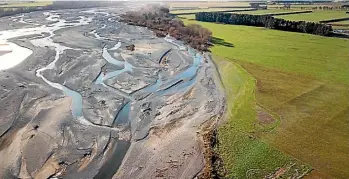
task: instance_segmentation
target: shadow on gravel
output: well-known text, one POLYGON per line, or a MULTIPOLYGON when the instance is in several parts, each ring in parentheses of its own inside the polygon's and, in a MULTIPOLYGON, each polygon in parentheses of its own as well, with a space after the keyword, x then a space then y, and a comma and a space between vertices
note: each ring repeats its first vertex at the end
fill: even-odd
POLYGON ((234 47, 234 45, 232 43, 228 42, 227 42, 223 39, 215 37, 212 37, 212 41, 211 39, 212 44, 216 45, 220 45, 228 47, 234 47))

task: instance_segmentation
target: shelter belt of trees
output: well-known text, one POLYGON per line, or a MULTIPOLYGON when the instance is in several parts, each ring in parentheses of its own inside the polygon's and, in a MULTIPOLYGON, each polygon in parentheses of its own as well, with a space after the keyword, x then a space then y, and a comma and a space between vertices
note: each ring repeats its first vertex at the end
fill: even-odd
POLYGON ((252 26, 263 27, 280 30, 287 31, 306 33, 325 36, 332 34, 332 26, 320 23, 309 22, 301 21, 291 21, 283 19, 275 18, 271 16, 265 15, 258 15, 240 14, 236 14, 216 12, 200 12, 195 14, 196 20, 200 21, 211 22, 216 22, 228 24, 243 25, 252 26))

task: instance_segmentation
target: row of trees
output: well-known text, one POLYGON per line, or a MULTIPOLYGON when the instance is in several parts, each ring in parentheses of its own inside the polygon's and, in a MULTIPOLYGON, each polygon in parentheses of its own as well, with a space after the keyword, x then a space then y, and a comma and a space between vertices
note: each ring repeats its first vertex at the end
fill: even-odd
MULTIPOLYGON (((312 6, 307 6, 309 7, 305 6, 301 6, 300 9, 302 10, 306 9, 319 10, 348 10, 349 8, 349 7, 341 6, 314 6, 316 7, 312 6)), ((293 5, 287 4, 283 6, 278 6, 274 8, 278 9, 291 9, 293 5)))
POLYGON ((244 25, 251 26, 263 27, 280 30, 306 33, 319 35, 326 36, 332 33, 332 26, 324 24, 318 23, 309 22, 301 21, 292 21, 281 19, 275 18, 271 16, 263 15, 236 14, 225 13, 213 12, 200 12, 196 14, 196 20, 200 21, 211 22, 216 22, 228 24, 244 25))
MULTIPOLYGON (((320 10, 348 10, 349 8, 349 7, 341 6, 317 6, 319 7, 315 6, 317 7, 312 7, 311 9, 315 10, 319 9, 320 10)), ((301 7, 301 9, 306 9, 306 7, 301 7)))
POLYGON ((194 48, 203 51, 207 51, 209 46, 209 42, 211 38, 212 33, 207 29, 195 24, 186 26, 184 24, 182 21, 169 14, 169 9, 164 7, 156 6, 150 6, 152 7, 147 7, 139 11, 135 12, 129 12, 122 16, 121 21, 125 22, 131 25, 143 26, 153 30, 158 37, 164 37, 168 34, 178 40, 180 40, 194 48))

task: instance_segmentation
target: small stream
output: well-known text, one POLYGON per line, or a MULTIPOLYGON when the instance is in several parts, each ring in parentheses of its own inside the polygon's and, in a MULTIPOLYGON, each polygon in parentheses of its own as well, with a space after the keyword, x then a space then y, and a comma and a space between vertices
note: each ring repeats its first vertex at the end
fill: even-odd
MULTIPOLYGON (((54 47, 56 52, 55 59, 51 63, 44 67, 36 71, 36 76, 39 77, 49 85, 52 87, 63 91, 65 95, 71 97, 72 101, 71 109, 73 117, 77 118, 81 123, 90 125, 92 124, 83 117, 82 106, 82 96, 78 93, 58 83, 55 83, 48 80, 41 73, 46 70, 54 69, 56 63, 59 59, 61 54, 67 49, 71 49, 71 48, 63 46, 57 43, 53 42, 52 38, 55 34, 54 35, 54 31, 66 27, 66 20, 60 18, 60 16, 49 12, 42 13, 47 16, 46 20, 51 21, 58 21, 55 23, 50 25, 31 28, 17 29, 5 31, 1 31, 0 34, 1 34, 0 39, 6 41, 9 39, 22 36, 38 34, 49 33, 50 35, 46 37, 40 39, 36 39, 29 41, 35 46, 40 47, 44 47, 49 46, 54 47)), ((77 26, 89 24, 92 20, 92 18, 87 18, 83 16, 79 16, 80 18, 78 23, 70 24, 71 26, 77 26)))
MULTIPOLYGON (((196 75, 202 61, 202 56, 198 53, 197 53, 192 49, 188 47, 188 53, 192 55, 194 60, 192 65, 182 72, 176 75, 170 79, 163 81, 160 74, 158 74, 158 78, 156 82, 152 85, 150 85, 140 90, 140 92, 148 93, 152 93, 158 96, 170 95, 187 90, 190 87, 194 85, 196 75)), ((122 160, 128 149, 130 145, 130 142, 119 140, 114 146, 113 151, 107 162, 103 165, 98 173, 95 178, 112 178, 119 168, 122 160)), ((100 73, 95 82, 97 84, 101 84, 104 86, 109 87, 104 84, 104 80, 115 77, 125 72, 133 72, 132 68, 138 68, 133 66, 125 60, 126 61, 119 61, 112 57, 109 53, 107 48, 104 46, 102 56, 107 62, 120 67, 124 67, 120 70, 116 70, 105 74, 104 73, 100 73)), ((119 125, 127 125, 130 121, 129 116, 131 105, 134 101, 132 93, 126 96, 127 100, 121 108, 116 115, 112 126, 115 127, 119 125)), ((187 50, 181 46, 180 44, 176 44, 174 41, 169 38, 165 38, 166 41, 169 41, 177 46, 180 50, 187 50)), ((121 47, 121 42, 118 42, 114 47, 109 50, 116 50, 121 47)))
MULTIPOLYGON (((31 40, 31 43, 35 46, 40 47, 44 47, 49 46, 54 47, 56 53, 54 61, 53 61, 45 67, 42 68, 36 71, 36 76, 37 76, 43 79, 46 83, 50 85, 50 86, 63 91, 65 95, 66 95, 72 98, 71 110, 73 117, 76 118, 82 122, 86 124, 91 124, 90 122, 86 120, 83 116, 83 108, 82 104, 83 100, 81 95, 79 93, 72 90, 58 83, 55 83, 48 80, 42 75, 42 72, 46 70, 54 69, 56 63, 59 59, 61 54, 67 49, 72 49, 70 48, 57 43, 53 42, 52 38, 55 34, 54 35, 54 31, 64 27, 66 25, 66 21, 64 19, 60 19, 59 15, 54 15, 50 13, 46 12, 45 12, 48 16, 46 19, 50 21, 59 21, 52 25, 53 30, 49 31, 50 35, 47 37, 39 39, 31 40)), ((88 20, 84 17, 80 17, 80 22, 72 25, 76 26, 83 25, 88 24, 90 20, 88 20)))
MULTIPOLYGON (((49 81, 43 75, 43 71, 54 69, 58 60, 65 50, 72 49, 57 43, 53 42, 54 31, 67 27, 66 20, 61 19, 59 15, 48 12, 43 13, 47 16, 46 20, 56 22, 46 26, 32 28, 18 29, 0 32, 0 40, 6 40, 11 38, 29 35, 45 33, 49 33, 49 36, 39 39, 30 40, 34 46, 41 47, 45 47, 47 46, 54 47, 56 53, 54 61, 42 68, 36 71, 36 76, 40 78, 52 87, 62 91, 64 94, 72 99, 72 103, 70 107, 73 117, 83 124, 88 125, 95 125, 84 118, 83 111, 83 98, 79 93, 68 88, 61 84, 49 81)), ((179 50, 184 51, 186 50, 193 58, 193 63, 187 68, 169 79, 163 80, 161 74, 158 74, 158 77, 155 83, 144 88, 138 91, 145 93, 152 93, 159 96, 171 95, 186 90, 194 85, 197 73, 202 63, 202 56, 194 50, 178 43, 173 39, 168 36, 164 39, 170 43, 174 44, 179 50)), ((106 73, 105 72, 101 72, 94 82, 98 85, 102 85, 106 87, 111 88, 126 99, 123 105, 116 115, 112 127, 113 128, 119 125, 127 124, 130 122, 129 115, 131 109, 131 105, 136 102, 133 97, 133 93, 129 94, 124 92, 119 89, 112 88, 104 83, 105 80, 116 77, 124 72, 133 73, 133 69, 138 68, 126 61, 128 60, 121 61, 114 58, 110 55, 109 51, 116 51, 121 47, 122 43, 119 40, 114 47, 108 49, 105 45, 102 50, 102 57, 110 64, 120 67, 121 69, 106 73)), ((117 171, 121 163, 123 157, 128 149, 130 142, 125 140, 122 144, 118 139, 115 145, 112 153, 108 161, 100 169, 108 174, 97 174, 97 176, 106 176, 108 178, 117 171), (117 165, 115 163, 111 164, 110 161, 119 162, 117 165)), ((80 19, 78 23, 69 23, 70 26, 88 25, 92 20, 92 18, 87 18, 79 15, 80 19)), ((93 33, 96 39, 100 40, 102 37, 98 35, 96 29, 90 33, 93 33)), ((90 11, 93 13, 102 13, 100 12, 90 11)))
MULTIPOLYGON (((196 75, 202 61, 202 56, 198 53, 197 53, 192 49, 188 47, 188 53, 192 55, 194 60, 192 65, 185 70, 171 78, 164 81, 161 80, 161 76, 159 74, 157 81, 152 85, 150 85, 138 91, 148 93, 153 93, 157 95, 157 96, 161 96, 173 94, 186 89, 194 84, 196 75)), ((109 87, 103 82, 106 80, 117 76, 125 72, 129 72, 132 73, 135 67, 125 60, 121 61, 115 59, 109 54, 108 50, 116 50, 121 47, 121 42, 118 42, 113 48, 107 49, 105 46, 103 49, 102 56, 107 62, 120 67, 124 67, 122 69, 107 73, 102 72, 96 79, 95 84, 100 84, 106 87, 109 87)), ((116 124, 125 123, 128 121, 128 114, 130 111, 130 103, 134 100, 131 94, 127 95, 128 100, 121 109, 116 116, 114 121, 116 124), (127 119, 120 119, 125 118, 127 119)), ((186 47, 182 47, 180 44, 176 44, 173 40, 168 37, 164 39, 174 44, 180 49, 187 49, 186 47)))

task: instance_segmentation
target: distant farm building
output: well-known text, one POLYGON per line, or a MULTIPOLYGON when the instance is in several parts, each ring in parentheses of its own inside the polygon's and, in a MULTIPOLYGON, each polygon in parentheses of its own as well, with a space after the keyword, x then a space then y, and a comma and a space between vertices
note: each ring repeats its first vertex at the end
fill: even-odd
POLYGON ((267 3, 263 2, 251 2, 250 4, 251 8, 260 9, 267 9, 267 3))
POLYGON ((284 8, 286 9, 290 9, 291 8, 291 4, 284 4, 284 8))

